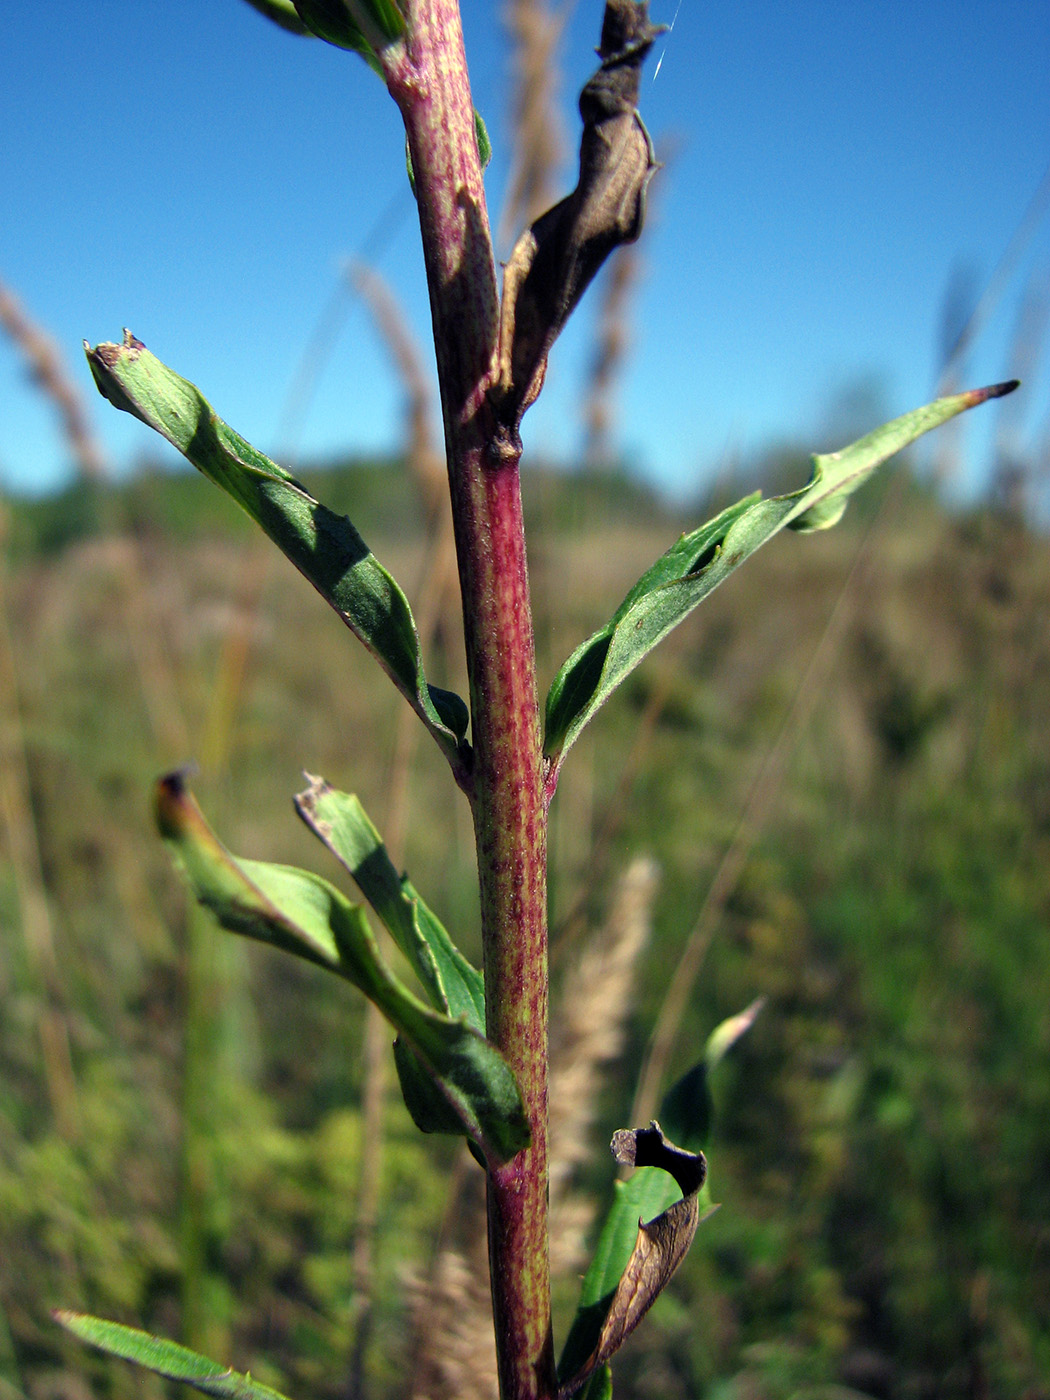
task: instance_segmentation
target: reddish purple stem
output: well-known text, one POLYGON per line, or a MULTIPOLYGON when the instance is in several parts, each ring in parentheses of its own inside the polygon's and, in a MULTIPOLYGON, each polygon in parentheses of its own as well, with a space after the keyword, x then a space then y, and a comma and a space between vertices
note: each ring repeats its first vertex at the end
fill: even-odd
POLYGON ((474 756, 472 799, 479 872, 488 1036, 509 1062, 520 1086, 533 1137, 530 1147, 488 1175, 489 1250, 502 1400, 552 1400, 557 1391, 551 1334, 547 1226, 547 1022, 546 811, 532 624, 517 454, 500 443, 486 394, 495 377, 498 346, 498 294, 459 15, 456 0, 409 0, 409 42, 383 54, 387 81, 404 119, 413 166, 433 318, 463 606, 474 756))

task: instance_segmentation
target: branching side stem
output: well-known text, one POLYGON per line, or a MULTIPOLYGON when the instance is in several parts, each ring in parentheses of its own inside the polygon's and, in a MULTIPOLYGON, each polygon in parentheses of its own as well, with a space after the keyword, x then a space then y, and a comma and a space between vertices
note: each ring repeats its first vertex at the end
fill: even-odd
POLYGON ((496 276, 458 8, 454 0, 411 0, 408 41, 384 51, 387 82, 404 119, 413 167, 433 319, 464 615, 474 754, 471 794, 479 867, 488 1035, 515 1070, 533 1133, 530 1147, 488 1175, 489 1249, 502 1400, 549 1400, 556 1393, 550 1313, 547 1231, 547 999, 546 824, 540 724, 517 452, 497 447, 499 433, 486 396, 497 372, 499 321, 496 276))

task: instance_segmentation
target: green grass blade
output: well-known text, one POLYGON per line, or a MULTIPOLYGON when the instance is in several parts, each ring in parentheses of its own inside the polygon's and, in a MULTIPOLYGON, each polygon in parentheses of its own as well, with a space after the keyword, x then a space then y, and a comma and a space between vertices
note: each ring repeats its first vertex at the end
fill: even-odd
POLYGON ((185 1383, 208 1395, 225 1400, 286 1400, 279 1392, 252 1379, 249 1374, 242 1374, 220 1365, 180 1345, 127 1326, 95 1317, 70 1311, 57 1311, 54 1315, 57 1321, 80 1339, 111 1355, 133 1362, 163 1377, 185 1383))
POLYGON ((293 476, 252 447, 214 413, 198 389, 164 365, 127 331, 122 345, 102 344, 85 352, 99 391, 117 407, 140 419, 176 447, 198 470, 226 492, 247 512, 327 601, 381 665, 442 747, 458 777, 465 771, 463 743, 469 718, 464 702, 450 693, 430 689, 426 682, 419 640, 407 600, 394 578, 379 563, 347 517, 337 515, 315 500, 293 476))
POLYGON ((786 526, 802 532, 830 527, 840 519, 849 497, 880 464, 930 430, 982 402, 1013 391, 1016 380, 943 398, 892 421, 839 452, 814 456, 811 479, 801 490, 767 500, 752 495, 679 540, 637 582, 607 624, 578 648, 557 674, 547 697, 544 752, 556 769, 588 720, 657 643, 755 551, 786 526))

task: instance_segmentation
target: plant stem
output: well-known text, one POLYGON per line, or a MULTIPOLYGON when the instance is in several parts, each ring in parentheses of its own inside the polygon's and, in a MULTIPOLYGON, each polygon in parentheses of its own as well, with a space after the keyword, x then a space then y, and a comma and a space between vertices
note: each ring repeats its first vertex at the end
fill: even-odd
POLYGON ((488 1035, 517 1075, 533 1135, 530 1146, 506 1165, 490 1168, 488 1179, 489 1255, 502 1400, 548 1400, 556 1391, 551 1334, 547 1234, 547 1010, 546 813, 534 650, 516 445, 498 450, 496 423, 485 396, 496 374, 499 317, 496 279, 458 8, 454 0, 413 0, 408 6, 409 42, 384 52, 387 82, 404 118, 413 167, 433 319, 463 606, 474 754, 471 796, 478 856, 488 1035))

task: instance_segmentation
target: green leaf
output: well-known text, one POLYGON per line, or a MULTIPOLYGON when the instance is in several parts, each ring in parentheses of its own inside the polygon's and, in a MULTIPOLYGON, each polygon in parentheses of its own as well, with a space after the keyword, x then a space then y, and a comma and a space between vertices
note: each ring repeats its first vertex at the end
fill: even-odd
POLYGON ((410 1047, 399 1037, 394 1043, 394 1060, 403 1099, 415 1126, 424 1133, 459 1136, 463 1131, 462 1123, 410 1047))
POLYGON ((612 1400, 613 1391, 611 1367, 605 1363, 593 1373, 580 1394, 582 1400, 612 1400))
POLYGON ((660 1107, 660 1121, 671 1140, 692 1151, 699 1151, 706 1147, 710 1137, 714 1111, 710 1087, 710 1075, 732 1046, 751 1028, 765 1004, 765 998, 759 997, 743 1011, 723 1021, 710 1035, 702 1059, 675 1083, 665 1096, 660 1107))
POLYGON ((180 1345, 133 1328, 88 1315, 62 1310, 54 1313, 57 1321, 79 1338, 109 1354, 134 1362, 165 1378, 186 1383, 206 1394, 226 1400, 286 1400, 279 1392, 252 1379, 249 1374, 242 1374, 220 1365, 180 1345))
MULTIPOLYGON (((408 879, 396 871, 375 828, 356 796, 335 791, 320 779, 308 776, 310 786, 294 800, 300 816, 351 874, 368 901, 417 974, 435 1008, 462 1019, 482 1034, 485 1028, 484 984, 482 975, 456 948, 442 924, 424 903, 408 879)), ((463 1127, 409 1046, 399 1039, 393 1048, 402 1095, 417 1128, 428 1133, 460 1133, 463 1127)))
POLYGON ((377 49, 400 38, 405 30, 405 20, 397 6, 388 0, 294 0, 295 8, 302 20, 316 35, 337 46, 374 56, 377 49))
POLYGON ((392 864, 378 832, 355 795, 338 792, 321 779, 307 775, 309 787, 294 799, 300 816, 356 880, 361 891, 419 977, 434 1008, 464 1019, 476 1030, 485 1032, 484 984, 482 974, 462 954, 406 876, 400 875, 392 864))
MULTIPOLYGON (((612 1300, 636 1246, 639 1221, 651 1221, 670 1209, 681 1194, 674 1178, 654 1167, 640 1167, 625 1181, 615 1182, 613 1202, 605 1219, 593 1257, 581 1287, 580 1302, 559 1363, 559 1376, 564 1380, 577 1374, 594 1351, 612 1300)), ((740 1013, 723 1021, 709 1036, 701 1060, 676 1082, 664 1097, 659 1110, 660 1122, 669 1138, 688 1153, 701 1154, 709 1139, 713 1115, 708 1076, 733 1045, 753 1025, 765 1002, 760 997, 740 1013)), ((712 1206, 700 1219, 707 1218, 712 1206)))
POLYGON ((310 32, 329 43, 360 54, 379 75, 384 76, 377 52, 400 38, 405 30, 405 18, 393 0, 294 0, 295 10, 310 32))
POLYGON ((304 37, 314 37, 312 32, 301 20, 291 0, 246 0, 254 9, 288 32, 304 37))
POLYGON ((230 931, 285 949, 342 975, 367 995, 410 1047, 467 1136, 477 1142, 488 1160, 497 1164, 509 1160, 529 1142, 528 1126, 514 1074, 496 1049, 464 1019, 455 1019, 431 1009, 401 984, 382 959, 362 908, 352 904, 337 890, 312 872, 235 858, 215 837, 179 774, 171 774, 158 783, 156 802, 158 826, 198 899, 230 931))
MULTIPOLYGON (((366 32, 376 34, 387 42, 394 42, 406 33, 406 20, 403 6, 395 0, 344 0, 345 6, 356 14, 358 21, 366 32)), ((334 4, 336 0, 329 0, 334 4)))
POLYGON ((464 739, 469 716, 461 699, 427 687, 418 636, 407 600, 393 577, 380 565, 348 518, 333 513, 313 498, 293 476, 252 447, 217 416, 195 386, 173 373, 126 330, 123 345, 102 344, 86 351, 91 371, 102 395, 164 436, 201 472, 230 495, 253 518, 332 607, 383 667, 443 749, 460 783, 465 782, 470 750, 464 739))
POLYGON ((480 165, 483 172, 487 167, 492 157, 492 147, 486 124, 478 111, 474 108, 474 117, 475 135, 480 165))
POLYGON ((308 37, 317 37, 338 47, 358 53, 380 77, 385 78, 378 52, 402 37, 406 28, 405 18, 399 6, 391 0, 247 0, 255 9, 289 32, 308 37))
POLYGON ((842 516, 848 498, 881 463, 931 429, 987 399, 1002 396, 1017 387, 1017 380, 940 399, 893 421, 837 453, 813 456, 811 482, 796 492, 763 501, 757 494, 744 499, 695 531, 680 538, 640 579, 607 623, 573 653, 556 676, 547 697, 544 752, 556 768, 593 714, 657 643, 756 550, 784 527, 805 531, 830 527, 842 516))

